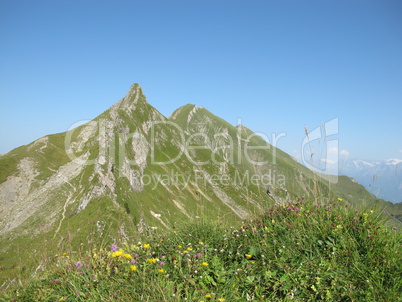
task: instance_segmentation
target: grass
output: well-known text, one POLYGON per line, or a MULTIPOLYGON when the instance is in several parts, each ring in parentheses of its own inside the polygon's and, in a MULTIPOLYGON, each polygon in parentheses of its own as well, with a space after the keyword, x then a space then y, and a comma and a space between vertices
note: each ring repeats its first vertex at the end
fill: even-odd
POLYGON ((218 222, 205 221, 201 219, 161 232, 156 229, 148 229, 139 241, 122 242, 117 238, 103 246, 87 248, 83 245, 76 250, 52 256, 46 270, 35 277, 3 290, 0 296, 4 301, 246 301, 401 301, 402 283, 402 236, 397 228, 386 225, 382 214, 372 210, 362 211, 351 209, 348 203, 340 199, 327 203, 306 200, 299 198, 293 202, 269 207, 264 214, 235 227, 224 227, 218 222))

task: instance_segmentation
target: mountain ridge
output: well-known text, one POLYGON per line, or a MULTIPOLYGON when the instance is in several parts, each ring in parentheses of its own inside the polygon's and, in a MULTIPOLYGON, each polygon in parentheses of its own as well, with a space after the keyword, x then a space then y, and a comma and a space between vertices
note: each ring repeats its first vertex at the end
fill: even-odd
POLYGON ((331 185, 297 162, 289 155, 272 145, 244 126, 233 126, 201 106, 187 104, 177 109, 167 118, 148 102, 139 84, 133 84, 124 97, 90 122, 63 133, 49 135, 0 156, 0 239, 10 243, 0 247, 0 266, 16 264, 21 256, 12 253, 21 244, 30 245, 38 252, 45 241, 58 249, 69 239, 72 246, 78 246, 83 242, 113 241, 116 237, 129 238, 145 232, 151 228, 171 228, 177 223, 197 219, 216 220, 226 224, 246 219, 264 211, 267 206, 304 196, 324 201, 336 198, 343 198, 356 205, 366 202, 371 207, 387 208, 394 217, 402 213, 394 210, 393 206, 376 198, 346 177, 339 177, 340 183, 331 185))

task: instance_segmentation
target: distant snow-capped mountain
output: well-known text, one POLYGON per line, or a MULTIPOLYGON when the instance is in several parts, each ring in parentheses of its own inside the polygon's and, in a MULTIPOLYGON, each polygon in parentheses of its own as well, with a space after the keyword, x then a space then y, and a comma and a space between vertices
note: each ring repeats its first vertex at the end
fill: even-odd
POLYGON ((339 174, 348 176, 353 178, 361 184, 366 187, 368 191, 375 195, 376 197, 381 198, 394 203, 402 202, 402 159, 391 159, 382 161, 378 160, 368 160, 354 159, 352 160, 346 160, 339 163, 339 174))

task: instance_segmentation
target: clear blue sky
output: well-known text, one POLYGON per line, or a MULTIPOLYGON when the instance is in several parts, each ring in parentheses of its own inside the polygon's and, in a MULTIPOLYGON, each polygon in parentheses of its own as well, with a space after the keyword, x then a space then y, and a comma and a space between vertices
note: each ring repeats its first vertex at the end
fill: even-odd
POLYGON ((247 128, 267 134, 284 132, 287 136, 280 139, 278 147, 297 157, 304 137, 304 126, 311 130, 334 118, 339 118, 339 151, 346 150, 352 158, 375 159, 402 158, 402 0, 339 0, 335 1, 321 0, 266 0, 236 1, 209 0, 161 1, 152 0, 134 1, 88 1, 0 0, 0 154, 48 134, 66 131, 76 121, 94 118, 123 97, 132 83, 139 83, 151 104, 166 116, 179 107, 187 103, 202 105, 235 126, 239 117, 247 128))

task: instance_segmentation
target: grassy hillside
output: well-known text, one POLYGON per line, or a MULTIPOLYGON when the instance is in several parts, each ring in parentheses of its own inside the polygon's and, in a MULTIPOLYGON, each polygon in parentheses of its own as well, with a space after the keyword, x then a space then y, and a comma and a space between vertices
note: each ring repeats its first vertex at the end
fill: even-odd
MULTIPOLYGON (((90 122, 68 132, 46 136, 28 145, 16 149, 0 157, 0 242, 7 243, 0 245, 0 290, 20 279, 27 279, 47 267, 49 256, 62 251, 78 251, 83 244, 86 248, 98 247, 118 239, 129 241, 155 229, 162 232, 170 232, 175 226, 200 220, 227 228, 259 215, 275 203, 281 205, 300 196, 312 201, 326 203, 339 197, 356 206, 383 210, 395 218, 402 216, 402 208, 377 199, 349 177, 340 177, 337 185, 328 182, 297 162, 287 154, 264 141, 260 136, 243 126, 234 127, 202 107, 186 105, 178 109, 167 119, 147 102, 139 85, 134 84, 124 98, 90 122)), ((389 223, 397 223, 396 218, 389 223)))
POLYGON ((362 211, 354 208, 340 198, 326 203, 300 199, 281 205, 276 204, 266 209, 264 214, 230 227, 224 227, 212 217, 178 225, 168 231, 149 229, 142 238, 126 241, 122 238, 115 238, 98 246, 89 246, 85 244, 74 250, 60 250, 58 254, 48 256, 46 270, 38 272, 36 276, 2 292, 1 297, 6 301, 402 301, 402 234, 397 228, 386 225, 382 214, 368 208, 362 211))

